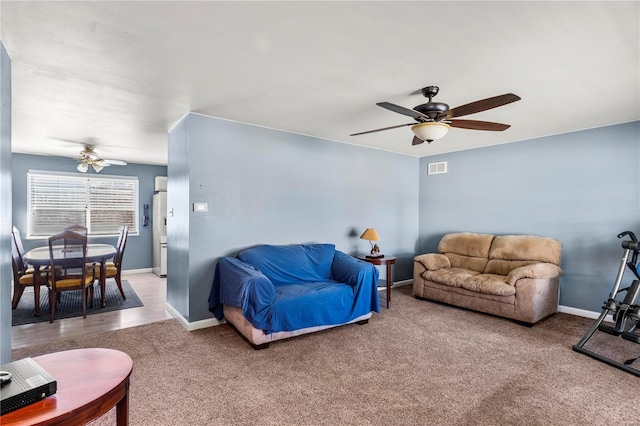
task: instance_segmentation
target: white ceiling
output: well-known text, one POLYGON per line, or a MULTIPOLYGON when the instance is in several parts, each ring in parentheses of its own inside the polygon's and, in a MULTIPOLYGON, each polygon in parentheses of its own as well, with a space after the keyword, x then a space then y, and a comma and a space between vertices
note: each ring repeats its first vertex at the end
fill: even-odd
POLYGON ((1 1, 1 37, 12 60, 12 128, 13 152, 73 156, 80 151, 82 145, 66 141, 92 141, 103 157, 150 164, 167 164, 167 133, 188 111, 419 157, 636 120, 640 119, 640 2, 267 2, 15 2, 1 1), (350 138, 351 133, 411 122, 411 118, 377 107, 375 102, 388 101, 410 108, 427 100, 413 92, 429 84, 441 87, 436 100, 454 106, 509 92, 520 95, 521 101, 464 118, 510 123, 512 127, 502 133, 454 129, 442 140, 413 147, 410 127, 350 138))

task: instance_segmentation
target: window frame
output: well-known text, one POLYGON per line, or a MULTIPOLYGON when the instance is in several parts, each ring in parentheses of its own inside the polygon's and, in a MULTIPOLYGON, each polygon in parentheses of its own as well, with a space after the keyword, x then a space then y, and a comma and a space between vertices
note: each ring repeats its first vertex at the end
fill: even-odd
MULTIPOLYGON (((125 210, 133 213, 133 219, 132 223, 127 223, 130 227, 129 236, 138 236, 140 231, 140 191, 139 180, 137 176, 104 175, 100 176, 92 174, 86 175, 82 174, 39 170, 29 170, 27 174, 27 198, 26 221, 27 234, 26 239, 44 239, 49 237, 50 232, 36 232, 32 218, 34 211, 38 207, 32 205, 35 197, 33 185, 37 185, 37 175, 55 181, 57 177, 61 183, 76 190, 75 197, 76 209, 79 213, 83 209, 83 218, 88 229, 88 236, 97 238, 118 236, 120 222, 115 230, 115 222, 113 232, 103 233, 91 232, 90 218, 92 210, 91 205, 91 188, 101 184, 113 184, 117 182, 126 181, 133 183, 130 205, 125 206, 133 208, 125 210), (80 206, 81 190, 84 185, 84 206, 80 206)), ((69 195, 69 200, 73 201, 74 197, 69 195)), ((62 188, 58 194, 64 194, 62 188)), ((40 181, 41 188, 45 182, 40 181)), ((60 232, 64 225, 60 224, 60 232)), ((102 223, 110 223, 106 221, 102 223)))

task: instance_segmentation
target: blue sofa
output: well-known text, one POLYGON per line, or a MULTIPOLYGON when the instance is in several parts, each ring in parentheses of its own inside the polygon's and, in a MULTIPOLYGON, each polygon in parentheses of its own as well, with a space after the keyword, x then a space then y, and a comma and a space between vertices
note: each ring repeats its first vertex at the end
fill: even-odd
POLYGON ((256 348, 263 348, 273 341, 353 322, 366 323, 374 310, 379 313, 379 303, 377 291, 378 271, 374 266, 336 250, 334 244, 309 244, 284 246, 266 245, 257 246, 243 251, 237 257, 224 257, 218 261, 209 300, 209 308, 218 320, 226 319, 256 348))

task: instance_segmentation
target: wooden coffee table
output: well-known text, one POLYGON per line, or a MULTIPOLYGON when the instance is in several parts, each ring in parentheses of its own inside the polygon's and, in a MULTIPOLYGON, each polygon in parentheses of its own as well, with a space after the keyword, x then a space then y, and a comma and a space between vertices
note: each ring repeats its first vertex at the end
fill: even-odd
POLYGON ((129 409, 129 384, 133 363, 131 358, 125 353, 113 349, 92 348, 66 351, 39 356, 32 358, 57 381, 57 393, 42 400, 1 416, 0 422, 3 426, 16 425, 82 425, 104 414, 116 406, 117 425, 122 426, 128 425, 129 409))

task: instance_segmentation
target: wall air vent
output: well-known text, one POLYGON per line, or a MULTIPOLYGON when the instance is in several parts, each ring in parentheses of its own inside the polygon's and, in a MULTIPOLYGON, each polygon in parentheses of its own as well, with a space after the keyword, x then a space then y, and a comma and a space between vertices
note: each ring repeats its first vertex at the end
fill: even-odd
POLYGON ((442 162, 432 163, 428 163, 428 174, 440 174, 447 173, 447 163, 448 162, 444 161, 442 162))

